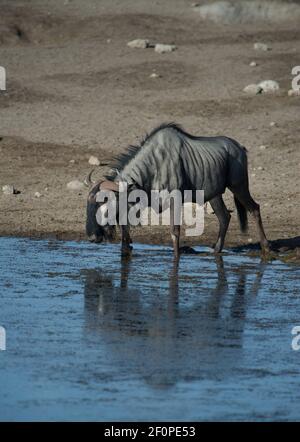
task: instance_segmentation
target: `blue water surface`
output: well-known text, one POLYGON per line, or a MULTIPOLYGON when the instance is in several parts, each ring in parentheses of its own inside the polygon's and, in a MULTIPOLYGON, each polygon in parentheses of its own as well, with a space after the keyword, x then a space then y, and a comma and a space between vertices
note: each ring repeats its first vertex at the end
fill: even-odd
POLYGON ((292 349, 292 328, 300 324, 300 269, 278 262, 264 263, 258 258, 227 251, 222 258, 214 256, 202 248, 198 255, 183 255, 178 265, 174 264, 171 248, 136 244, 131 257, 121 257, 119 244, 108 245, 13 238, 0 238, 0 325, 6 329, 6 351, 0 351, 0 420, 21 421, 43 420, 60 421, 76 420, 87 421, 149 420, 200 421, 245 421, 300 420, 300 352, 292 349))

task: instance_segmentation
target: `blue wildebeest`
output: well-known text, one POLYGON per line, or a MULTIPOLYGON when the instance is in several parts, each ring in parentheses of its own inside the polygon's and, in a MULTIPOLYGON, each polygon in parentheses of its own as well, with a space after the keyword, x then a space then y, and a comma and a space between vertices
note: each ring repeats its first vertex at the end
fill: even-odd
MULTIPOLYGON (((224 136, 210 137, 203 137, 190 135, 179 126, 173 123, 161 125, 148 134, 138 146, 130 146, 125 153, 118 157, 116 166, 119 171, 94 184, 88 195, 86 230, 89 240, 100 243, 103 239, 112 240, 115 235, 115 226, 109 225, 101 226, 97 223, 96 214, 102 203, 96 202, 96 194, 101 190, 112 190, 118 199, 119 185, 120 180, 127 182, 129 192, 134 189, 142 189, 150 196, 152 189, 160 191, 166 189, 170 192, 178 188, 184 194, 184 190, 204 190, 204 202, 209 201, 219 221, 219 233, 214 249, 216 253, 221 252, 231 216, 224 203, 222 195, 227 187, 233 194, 241 230, 245 232, 247 228, 247 211, 253 214, 258 230, 262 252, 268 252, 269 248, 262 224, 259 205, 254 201, 249 192, 246 149, 233 139, 224 136)), ((170 213, 170 223, 175 257, 179 256, 179 248, 180 226, 174 222, 174 211, 171 204, 170 213)), ((121 226, 122 242, 122 248, 130 248, 131 239, 128 226, 121 226)), ((91 173, 87 181, 91 185, 91 173)))

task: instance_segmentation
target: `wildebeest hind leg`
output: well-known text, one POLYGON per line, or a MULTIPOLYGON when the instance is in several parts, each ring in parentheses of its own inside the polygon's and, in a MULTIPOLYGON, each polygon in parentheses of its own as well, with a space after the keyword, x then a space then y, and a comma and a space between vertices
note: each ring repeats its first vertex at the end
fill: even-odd
POLYGON ((259 204, 254 201, 250 194, 249 190, 240 190, 233 192, 235 196, 254 217, 257 228, 259 235, 261 247, 264 253, 269 253, 269 246, 268 241, 265 234, 261 217, 259 204))
POLYGON ((221 195, 217 195, 219 196, 215 197, 209 201, 218 219, 219 223, 219 232, 217 241, 214 247, 214 249, 215 253, 219 253, 222 251, 226 234, 229 224, 231 216, 224 203, 223 199, 221 195))

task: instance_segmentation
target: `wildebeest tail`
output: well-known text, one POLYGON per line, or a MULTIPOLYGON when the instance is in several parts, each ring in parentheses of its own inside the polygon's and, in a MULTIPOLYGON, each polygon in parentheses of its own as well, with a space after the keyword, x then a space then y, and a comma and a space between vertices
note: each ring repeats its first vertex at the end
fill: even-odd
POLYGON ((234 195, 234 200, 237 211, 240 228, 243 233, 247 232, 248 226, 248 222, 247 211, 246 209, 234 195))

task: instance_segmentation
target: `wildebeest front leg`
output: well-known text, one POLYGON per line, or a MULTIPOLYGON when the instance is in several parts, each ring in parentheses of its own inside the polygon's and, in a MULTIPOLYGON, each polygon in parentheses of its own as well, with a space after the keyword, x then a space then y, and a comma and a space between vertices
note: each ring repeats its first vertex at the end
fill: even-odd
POLYGON ((218 195, 218 196, 214 198, 209 201, 218 219, 219 223, 219 232, 217 241, 215 245, 214 244, 214 249, 215 253, 219 253, 222 251, 226 234, 229 224, 231 217, 231 216, 224 203, 223 199, 221 195, 218 195))
POLYGON ((130 229, 128 225, 122 225, 121 228, 121 246, 122 252, 124 252, 132 250, 132 246, 130 245, 132 242, 130 235, 130 229))
POLYGON ((178 224, 177 223, 174 205, 174 200, 175 199, 171 198, 170 205, 170 225, 171 235, 173 243, 174 255, 175 259, 179 259, 179 253, 180 229, 180 225, 178 224))

